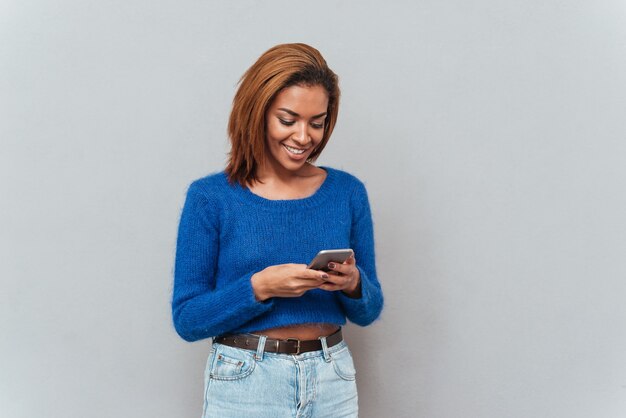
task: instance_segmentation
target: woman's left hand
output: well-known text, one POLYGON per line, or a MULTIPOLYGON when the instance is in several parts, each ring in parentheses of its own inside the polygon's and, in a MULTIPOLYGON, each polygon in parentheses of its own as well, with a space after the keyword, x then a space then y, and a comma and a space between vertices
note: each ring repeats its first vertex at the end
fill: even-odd
POLYGON ((342 264, 330 262, 328 266, 329 270, 326 282, 320 285, 318 288, 329 291, 335 291, 340 290, 350 297, 356 298, 360 297, 360 273, 356 266, 356 261, 353 255, 342 264))

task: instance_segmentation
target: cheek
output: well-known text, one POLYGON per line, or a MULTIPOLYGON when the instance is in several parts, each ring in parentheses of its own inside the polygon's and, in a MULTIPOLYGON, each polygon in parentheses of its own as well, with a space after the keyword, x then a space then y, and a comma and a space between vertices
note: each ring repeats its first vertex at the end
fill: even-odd
POLYGON ((280 140, 284 139, 285 136, 288 135, 288 132, 283 125, 274 123, 272 123, 268 125, 267 130, 267 135, 268 139, 273 140, 280 140))
POLYGON ((312 136, 315 142, 320 143, 324 135, 324 130, 322 129, 318 130, 316 130, 312 136))

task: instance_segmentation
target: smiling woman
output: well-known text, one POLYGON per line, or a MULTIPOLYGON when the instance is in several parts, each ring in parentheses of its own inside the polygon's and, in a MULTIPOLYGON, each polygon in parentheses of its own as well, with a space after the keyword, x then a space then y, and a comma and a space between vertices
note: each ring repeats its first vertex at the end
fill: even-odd
MULTIPOLYGON (((258 165, 266 163, 266 136, 270 106, 274 105, 274 111, 283 108, 282 118, 287 126, 299 116, 297 111, 276 104, 276 99, 282 96, 293 104, 298 97, 292 97, 301 89, 290 90, 291 87, 322 89, 325 93, 326 106, 318 106, 320 110, 320 120, 311 120, 318 126, 322 123, 321 140, 308 156, 309 161, 313 161, 321 154, 333 131, 337 118, 340 93, 337 76, 329 67, 319 51, 305 44, 286 44, 276 46, 265 52, 246 72, 243 76, 233 102, 233 107, 230 117, 228 130, 231 142, 230 160, 226 169, 230 180, 244 184, 251 184, 258 179, 258 165)), ((310 103, 306 106, 320 105, 321 96, 307 98, 308 100, 318 99, 318 103, 310 103)))
POLYGON ((313 164, 328 142, 337 118, 339 95, 337 78, 318 51, 305 44, 284 44, 270 49, 244 74, 234 100, 229 125, 231 148, 229 162, 225 170, 194 181, 189 188, 181 216, 177 244, 172 308, 175 330, 188 342, 213 337, 205 374, 205 397, 203 417, 277 417, 281 416, 354 417, 359 415, 353 359, 340 331, 347 319, 362 326, 372 323, 382 311, 383 295, 376 274, 372 220, 366 190, 360 181, 346 172, 313 164), (307 264, 320 249, 353 249, 354 256, 345 261, 333 260, 326 271, 308 269, 307 264))
POLYGON ((323 129, 328 103, 328 95, 322 86, 290 86, 279 93, 268 110, 266 118, 267 132, 267 146, 277 168, 282 164, 282 168, 294 170, 299 169, 309 156, 322 140, 324 133, 323 129), (280 158, 283 154, 300 164, 289 166, 284 164, 289 162, 280 158), (288 152, 278 152, 279 147, 288 152))
POLYGON ((271 156, 264 170, 283 170, 296 171, 302 169, 305 162, 321 142, 324 135, 324 119, 328 105, 328 95, 322 86, 293 86, 285 89, 278 94, 267 112, 266 120, 267 128, 267 147, 271 156))
POLYGON ((326 172, 322 169, 307 163, 311 156, 322 141, 324 134, 324 124, 328 102, 328 95, 325 89, 319 85, 313 86, 296 86, 286 88, 279 93, 273 101, 266 114, 266 146, 267 150, 265 162, 259 167, 257 174, 259 181, 250 186, 251 190, 260 195, 268 196, 272 193, 267 188, 275 188, 276 193, 281 194, 279 198, 290 198, 305 197, 311 194, 319 187, 326 177, 326 172), (273 187, 279 185, 271 179, 287 179, 293 176, 292 182, 301 183, 291 185, 297 187, 273 187))

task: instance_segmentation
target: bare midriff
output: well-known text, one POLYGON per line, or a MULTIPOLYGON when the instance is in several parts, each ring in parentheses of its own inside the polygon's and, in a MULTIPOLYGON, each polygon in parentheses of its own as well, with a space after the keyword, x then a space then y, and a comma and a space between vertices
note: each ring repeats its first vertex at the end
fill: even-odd
POLYGON ((329 336, 339 329, 338 325, 322 323, 311 323, 309 324, 303 324, 280 327, 273 328, 251 332, 254 334, 261 335, 265 335, 273 339, 289 339, 291 338, 301 340, 314 340, 324 336, 329 336))

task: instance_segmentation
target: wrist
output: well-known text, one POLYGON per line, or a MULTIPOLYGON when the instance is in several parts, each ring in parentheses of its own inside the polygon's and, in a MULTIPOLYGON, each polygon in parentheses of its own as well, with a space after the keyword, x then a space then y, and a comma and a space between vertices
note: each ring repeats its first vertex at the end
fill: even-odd
POLYGON ((263 271, 255 273, 251 277, 251 284, 256 301, 262 302, 270 298, 271 296, 267 294, 264 284, 264 280, 263 271))
POLYGON ((355 282, 354 286, 352 286, 349 288, 344 289, 343 292, 348 297, 357 299, 361 297, 361 285, 360 276, 355 282))

